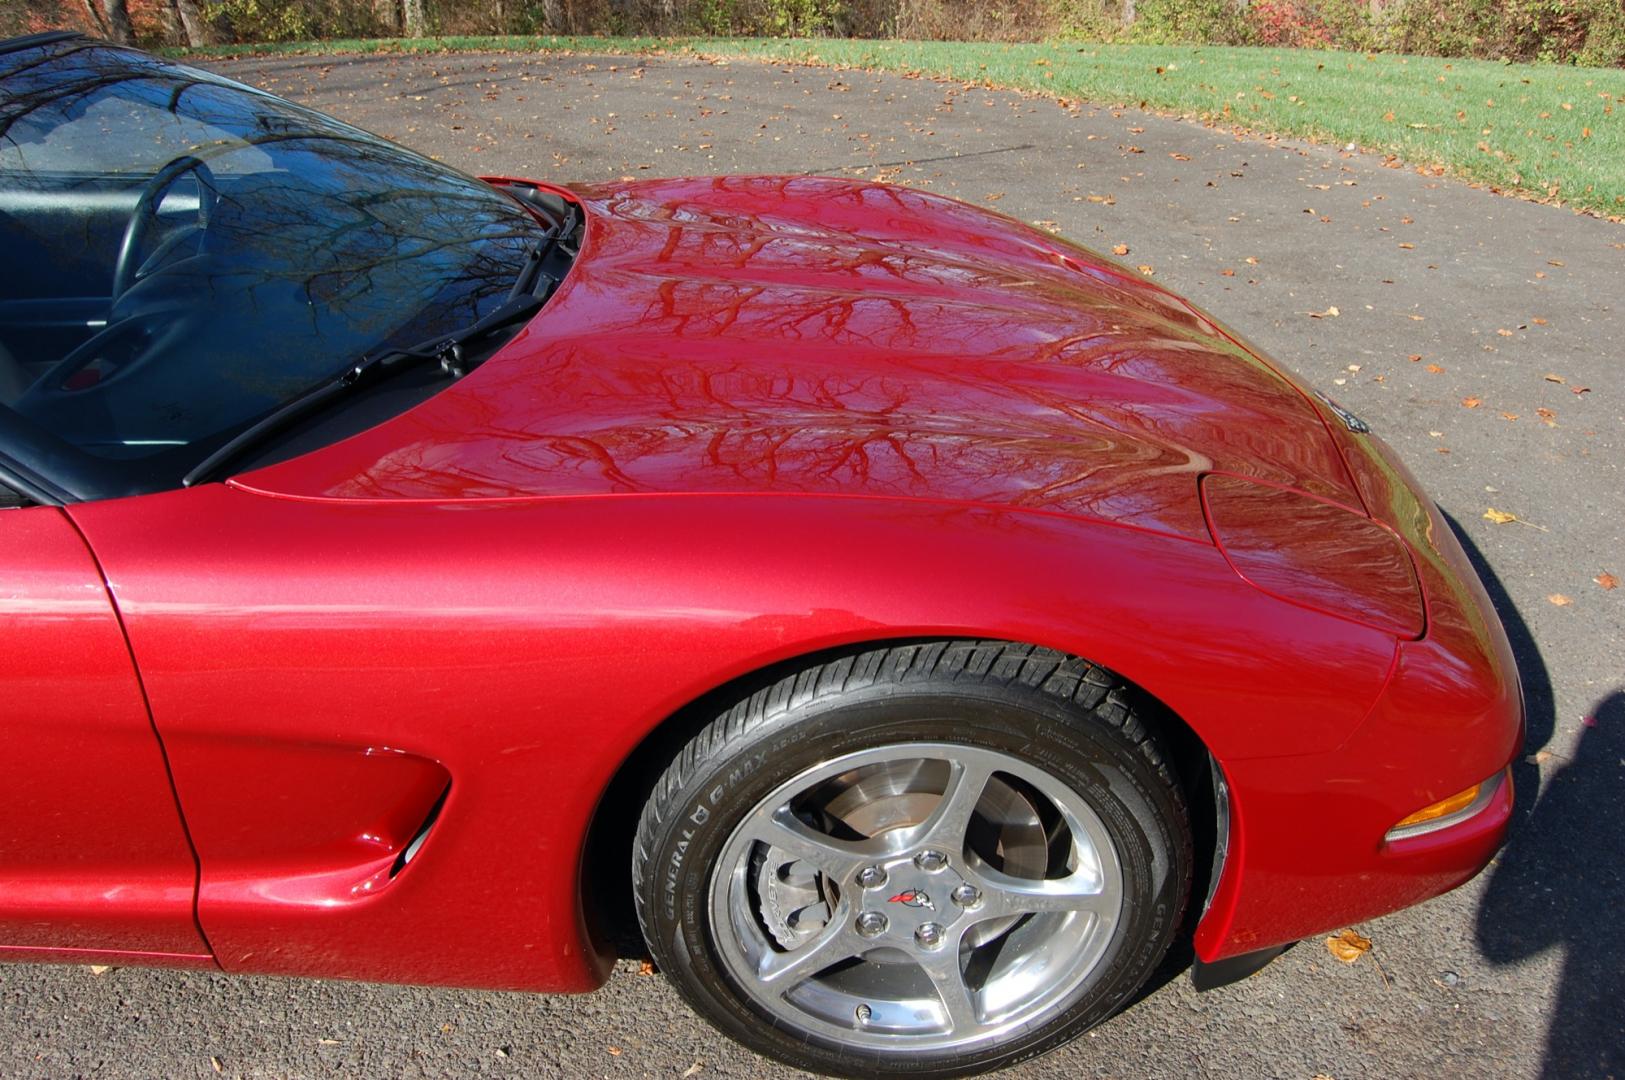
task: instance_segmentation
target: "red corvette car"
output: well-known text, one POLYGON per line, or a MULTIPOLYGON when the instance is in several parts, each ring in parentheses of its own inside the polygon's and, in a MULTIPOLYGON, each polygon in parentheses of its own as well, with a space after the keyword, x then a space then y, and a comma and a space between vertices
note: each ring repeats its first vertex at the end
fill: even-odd
POLYGON ((351 127, 225 79, 68 34, 0 43, 0 669, 7 812, 0 816, 0 953, 10 960, 137 964, 553 992, 593 990, 619 950, 646 948, 697 1011, 762 1053, 821 1072, 954 1076, 1030 1058, 1103 1021, 1186 946, 1208 984, 1251 971, 1292 941, 1419 902, 1472 878, 1504 838, 1522 719, 1519 683, 1500 625, 1449 527, 1368 427, 1181 299, 1090 252, 986 211, 904 188, 810 178, 738 177, 563 188, 519 179, 474 179, 351 127))

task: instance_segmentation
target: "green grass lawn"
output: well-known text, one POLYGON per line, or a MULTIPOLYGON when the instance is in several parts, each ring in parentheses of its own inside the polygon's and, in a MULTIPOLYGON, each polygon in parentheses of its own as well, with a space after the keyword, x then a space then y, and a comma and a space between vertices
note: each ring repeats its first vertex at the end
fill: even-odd
POLYGON ((1262 132, 1284 134, 1389 153, 1412 165, 1437 166, 1465 179, 1615 217, 1625 217, 1625 70, 1284 49, 1048 43, 1042 44, 945 43, 845 40, 470 37, 321 43, 223 48, 210 53, 493 50, 516 51, 555 50, 615 53, 660 51, 809 62, 945 77, 1105 104, 1120 104, 1201 117, 1262 132))

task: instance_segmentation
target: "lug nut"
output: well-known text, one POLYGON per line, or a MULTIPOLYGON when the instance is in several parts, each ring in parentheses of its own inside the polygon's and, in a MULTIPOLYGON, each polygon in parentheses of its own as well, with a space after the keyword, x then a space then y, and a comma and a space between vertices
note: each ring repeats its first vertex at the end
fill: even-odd
POLYGON ((857 876, 857 883, 864 889, 875 889, 884 885, 887 879, 887 873, 883 868, 876 866, 863 868, 857 876))
POLYGON ((916 866, 923 871, 930 872, 940 871, 947 866, 948 860, 946 855, 933 850, 926 850, 918 853, 914 859, 916 866))
POLYGON ((888 925, 888 921, 885 915, 879 912, 867 911, 858 915, 856 922, 856 927, 859 933, 866 937, 874 937, 886 931, 888 925))
POLYGON ((923 923, 916 929, 915 936, 917 943, 922 947, 928 949, 935 949, 943 943, 943 928, 935 923, 923 923))
POLYGON ((859 1004, 855 1010, 856 1019, 860 1023, 867 1023, 870 1019, 872 1015, 872 1008, 866 1004, 859 1004))
POLYGON ((968 884, 961 884, 953 889, 950 895, 954 903, 963 908, 971 908, 977 906, 981 900, 981 896, 979 890, 968 884))

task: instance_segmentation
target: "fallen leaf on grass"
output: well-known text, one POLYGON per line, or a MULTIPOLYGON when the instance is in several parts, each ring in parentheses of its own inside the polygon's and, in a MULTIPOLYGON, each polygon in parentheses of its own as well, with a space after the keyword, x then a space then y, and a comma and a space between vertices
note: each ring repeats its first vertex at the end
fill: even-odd
POLYGON ((1618 584, 1618 579, 1611 573, 1604 571, 1595 577, 1594 580, 1602 589, 1609 591, 1614 590, 1618 584))
POLYGON ((1351 929, 1326 939, 1327 948, 1333 957, 1342 962, 1352 964, 1372 948, 1371 941, 1351 929))
POLYGON ((1547 599, 1555 606, 1567 606, 1573 603, 1572 599, 1564 594, 1556 593, 1548 595, 1547 599))

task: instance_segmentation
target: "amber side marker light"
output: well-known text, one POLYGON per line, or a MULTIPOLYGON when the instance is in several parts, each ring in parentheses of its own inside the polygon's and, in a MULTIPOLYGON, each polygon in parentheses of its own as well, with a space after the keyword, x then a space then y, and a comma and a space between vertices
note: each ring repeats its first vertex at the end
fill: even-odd
POLYGON ((1425 807, 1406 817, 1389 830, 1385 837, 1387 841, 1408 839, 1448 828, 1473 817, 1488 805, 1503 783, 1507 782, 1508 771, 1504 770, 1494 776, 1471 787, 1425 807))

